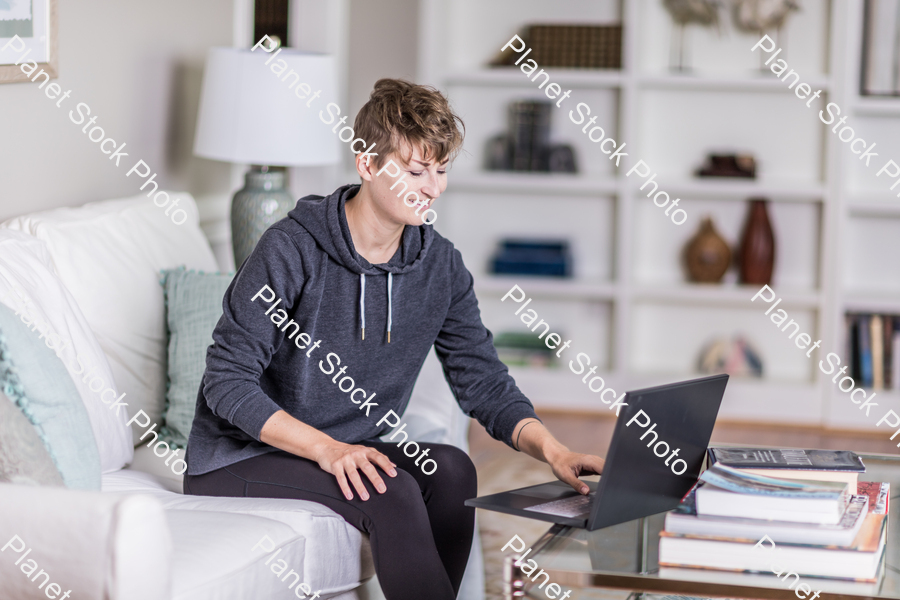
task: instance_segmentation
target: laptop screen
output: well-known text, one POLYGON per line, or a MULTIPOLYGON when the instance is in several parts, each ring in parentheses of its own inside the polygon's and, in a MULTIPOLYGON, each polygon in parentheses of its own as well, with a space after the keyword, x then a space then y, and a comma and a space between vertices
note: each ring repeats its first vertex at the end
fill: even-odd
POLYGON ((717 375, 700 379, 627 392, 625 402, 616 424, 587 528, 593 530, 669 510, 674 509, 697 481, 728 379, 728 375, 717 375))

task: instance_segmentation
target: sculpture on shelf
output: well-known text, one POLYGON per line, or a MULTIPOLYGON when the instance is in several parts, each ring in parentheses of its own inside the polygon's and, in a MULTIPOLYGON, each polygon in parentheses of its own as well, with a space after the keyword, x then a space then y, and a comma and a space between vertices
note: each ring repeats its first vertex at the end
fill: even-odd
MULTIPOLYGON (((782 29, 790 13, 800 9, 800 5, 795 0, 735 0, 733 15, 735 27, 741 31, 756 34, 761 37, 766 30, 776 29, 776 45, 781 48, 786 47, 782 38, 782 29)), ((766 71, 765 66, 761 65, 761 70, 766 71)))
POLYGON ((774 233, 767 210, 767 200, 760 198, 750 199, 750 206, 740 243, 739 256, 739 280, 741 284, 767 285, 771 283, 775 259, 775 244, 774 233))
POLYGON ((706 163, 694 173, 699 177, 733 177, 748 178, 752 179, 756 177, 756 162, 754 156, 747 154, 710 154, 707 158, 706 163))
POLYGON ((751 33, 761 33, 766 30, 774 28, 780 30, 783 26, 791 12, 799 10, 800 6, 795 0, 736 0, 734 7, 734 23, 738 30, 751 33))
POLYGON ((742 335, 736 335, 732 339, 722 338, 716 339, 709 343, 701 352, 698 363, 698 370, 704 374, 713 374, 726 373, 733 377, 752 377, 761 378, 763 374, 763 366, 759 352, 752 347, 742 335))
POLYGON ((677 35, 673 34, 670 55, 670 69, 683 72, 691 69, 685 65, 684 55, 685 51, 685 29, 687 24, 694 23, 705 26, 715 26, 718 30, 719 22, 718 11, 721 3, 717 0, 663 0, 663 4, 670 14, 673 20, 678 25, 677 35))
POLYGON ((701 283, 717 283, 721 281, 731 262, 731 251, 727 243, 717 232, 710 217, 705 217, 702 222, 698 231, 685 246, 684 259, 690 281, 701 283))

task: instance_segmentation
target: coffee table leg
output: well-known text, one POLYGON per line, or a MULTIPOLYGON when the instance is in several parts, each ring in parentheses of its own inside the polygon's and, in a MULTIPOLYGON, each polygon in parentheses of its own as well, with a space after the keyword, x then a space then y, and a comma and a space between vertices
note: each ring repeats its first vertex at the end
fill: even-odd
POLYGON ((649 533, 649 528, 647 518, 641 518, 638 520, 637 533, 637 544, 636 542, 638 572, 646 575, 648 567, 649 533))
POLYGON ((503 588, 504 600, 516 600, 524 597, 525 593, 524 589, 526 577, 521 568, 521 565, 516 564, 517 557, 513 556, 507 556, 504 561, 504 584, 503 588))

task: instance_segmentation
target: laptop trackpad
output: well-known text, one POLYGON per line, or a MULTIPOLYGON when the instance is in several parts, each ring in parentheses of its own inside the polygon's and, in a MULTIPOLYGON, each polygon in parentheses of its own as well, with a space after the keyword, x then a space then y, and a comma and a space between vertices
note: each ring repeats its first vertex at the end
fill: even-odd
POLYGON ((563 498, 574 495, 578 495, 572 487, 562 482, 549 482, 547 483, 511 491, 510 493, 520 495, 526 496, 537 499, 544 499, 549 500, 563 498))

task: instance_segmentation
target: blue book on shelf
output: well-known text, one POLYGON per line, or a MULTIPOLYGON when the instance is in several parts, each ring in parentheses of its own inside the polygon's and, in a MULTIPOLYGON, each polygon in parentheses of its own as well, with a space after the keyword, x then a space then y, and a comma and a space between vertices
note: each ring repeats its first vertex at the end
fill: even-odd
POLYGON ((861 383, 862 387, 871 387, 874 379, 873 370, 873 362, 871 338, 870 323, 871 315, 860 315, 858 318, 858 331, 861 383))
POLYGON ((564 241, 504 240, 492 261, 492 272, 499 274, 514 274, 523 275, 567 277, 571 275, 571 259, 569 251, 568 242, 564 241))

